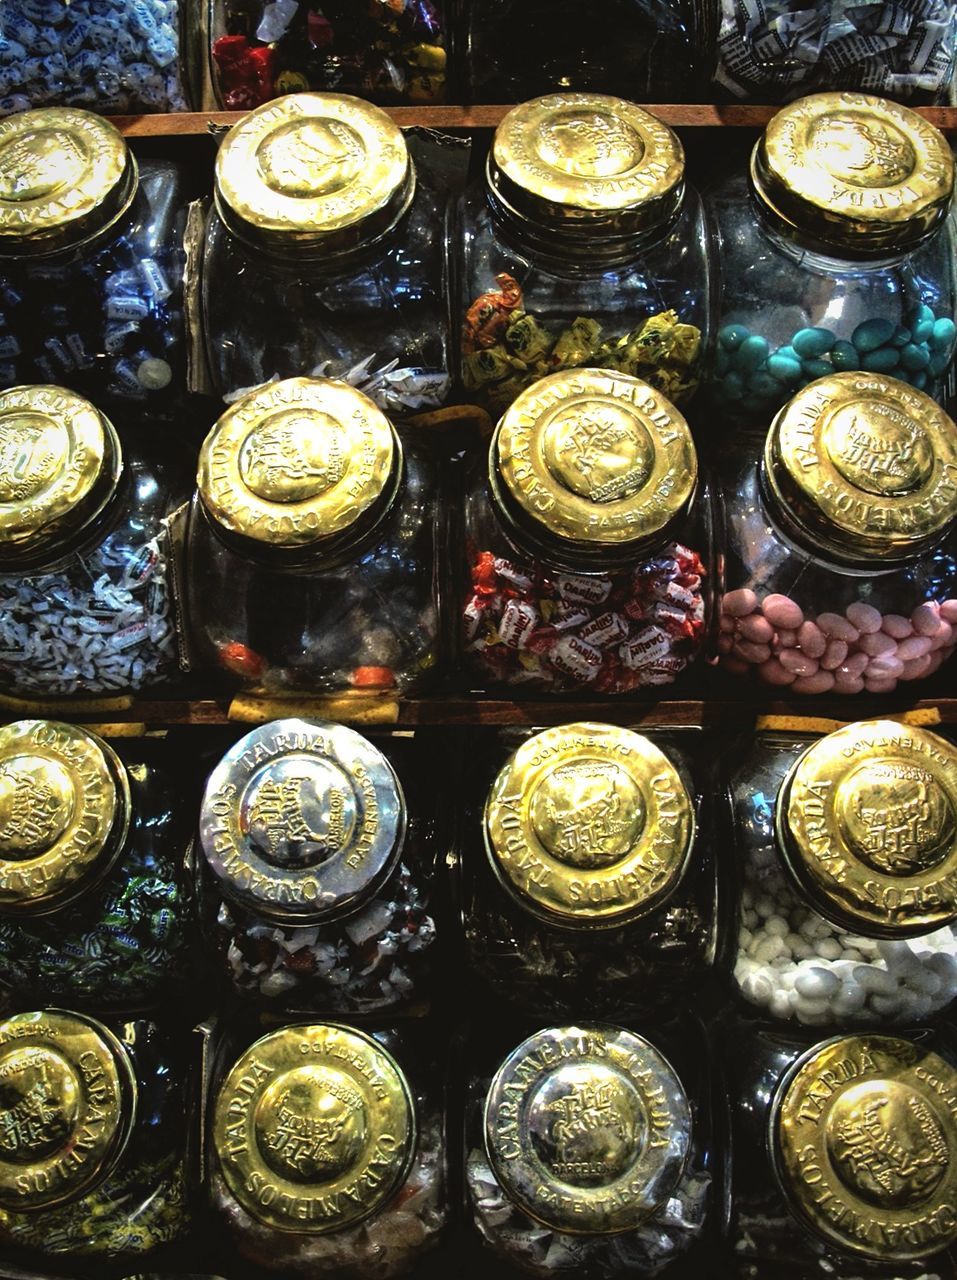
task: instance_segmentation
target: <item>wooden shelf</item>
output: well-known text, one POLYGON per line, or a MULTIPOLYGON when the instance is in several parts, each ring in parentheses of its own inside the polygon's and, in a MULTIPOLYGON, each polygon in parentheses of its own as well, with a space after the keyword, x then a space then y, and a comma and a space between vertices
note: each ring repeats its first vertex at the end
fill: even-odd
MULTIPOLYGON (((669 125, 682 128, 702 128, 723 127, 755 129, 762 128, 779 108, 771 106, 756 106, 697 104, 646 104, 648 110, 669 125)), ((218 128, 230 127, 243 117, 244 112, 213 111, 113 117, 113 121, 127 137, 165 137, 203 135, 218 128)), ((402 127, 420 126, 440 130, 465 130, 495 128, 510 108, 506 105, 387 107, 387 113, 402 127)), ((919 113, 947 134, 957 134, 957 107, 921 108, 919 113)))

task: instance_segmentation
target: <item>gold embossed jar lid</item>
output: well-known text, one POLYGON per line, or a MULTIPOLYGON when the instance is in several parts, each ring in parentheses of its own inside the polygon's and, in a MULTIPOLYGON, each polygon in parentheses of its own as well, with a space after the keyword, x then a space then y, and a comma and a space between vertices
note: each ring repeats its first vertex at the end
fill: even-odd
POLYGON ((46 720, 24 720, 0 727, 0 913, 40 914, 58 909, 100 881, 124 846, 131 817, 129 784, 125 768, 111 748, 97 736, 77 726, 46 720))
POLYGON ((550 230, 580 235, 631 236, 668 223, 680 207, 684 190, 684 151, 676 134, 654 116, 626 100, 598 94, 566 93, 537 98, 510 109, 496 131, 487 164, 488 183, 494 196, 510 212, 550 230))
POLYGON ((329 1023, 287 1025, 257 1041, 237 1061, 218 1091, 213 1122, 213 1142, 224 1181, 242 1209, 270 1228, 316 1235, 352 1227, 381 1209, 402 1185, 413 1159, 416 1142, 415 1103, 406 1079, 396 1061, 375 1039, 355 1029, 329 1023))
POLYGON ((928 395, 891 377, 846 371, 821 378, 800 390, 777 415, 766 437, 763 478, 771 494, 795 528, 816 546, 845 560, 880 567, 881 561, 905 560, 931 548, 957 517, 957 425, 928 395))
POLYGON ((915 246, 935 230, 947 215, 954 187, 954 160, 946 140, 939 130, 907 107, 867 94, 830 92, 808 96, 784 107, 773 118, 752 153, 751 174, 756 195, 786 223, 829 248, 864 256, 898 252, 915 246))
POLYGON ((2 1209, 15 1212, 37 1211, 75 1200, 90 1191, 108 1175, 124 1151, 135 1116, 137 1089, 131 1061, 124 1047, 107 1027, 81 1014, 52 1009, 18 1014, 0 1022, 0 1201, 2 1209))
POLYGON ((361 905, 387 879, 400 855, 406 831, 406 807, 400 783, 387 759, 372 743, 346 726, 289 718, 255 728, 228 751, 210 775, 203 799, 200 822, 201 843, 208 863, 228 895, 266 917, 305 924, 347 914, 361 905))
POLYGON ((121 448, 113 426, 93 405, 78 395, 58 387, 42 385, 16 387, 0 392, 0 560, 14 560, 19 567, 58 549, 65 542, 80 535, 100 515, 117 490, 122 470, 121 448))
POLYGON ((675 766, 662 751, 642 735, 613 725, 577 723, 544 730, 525 741, 500 772, 487 799, 485 814, 486 847, 495 874, 524 907, 550 923, 572 927, 617 926, 660 905, 679 883, 690 857, 695 828, 693 805, 675 766))
POLYGON ((820 912, 842 926, 869 936, 901 937, 924 934, 957 920, 957 749, 933 732, 877 719, 847 725, 813 743, 797 761, 780 790, 775 811, 778 844, 792 874, 820 912))
POLYGON ((371 529, 393 500, 401 477, 401 445, 388 419, 371 400, 347 384, 329 379, 296 378, 263 385, 236 402, 222 415, 205 440, 199 456, 198 489, 205 509, 222 530, 252 544, 277 549, 334 549, 371 529))
POLYGON ((0 258, 50 254, 75 248, 109 228, 129 209, 137 188, 137 171, 134 157, 119 131, 105 118, 73 107, 53 107, 16 113, 0 121, 0 258))
POLYGON ((490 453, 490 481, 497 508, 523 539, 562 549, 576 561, 594 560, 604 568, 615 560, 627 561, 636 551, 662 539, 690 507, 697 485, 697 457, 688 424, 678 410, 658 391, 630 375, 596 369, 577 369, 547 375, 517 396, 498 424, 490 453))
POLYGON ((325 256, 375 241, 391 229, 408 208, 414 194, 415 176, 403 134, 384 111, 358 98, 339 94, 300 93, 278 98, 249 113, 230 130, 219 147, 215 170, 216 208, 227 227, 242 240, 275 254, 294 256, 325 256))
POLYGON ((940 1056, 908 1040, 884 1035, 851 1035, 824 1041, 799 1058, 777 1089, 770 1111, 770 1144, 777 1178, 793 1211, 819 1236, 834 1246, 887 1264, 929 1257, 957 1242, 957 1070, 940 1056))
POLYGON ((543 1029, 527 1039, 502 1063, 489 1088, 484 1111, 485 1146, 489 1161, 506 1194, 529 1216, 560 1232, 587 1235, 620 1233, 635 1228, 672 1194, 685 1167, 691 1141, 692 1119, 689 1104, 674 1068, 651 1043, 619 1027, 598 1024, 543 1029))

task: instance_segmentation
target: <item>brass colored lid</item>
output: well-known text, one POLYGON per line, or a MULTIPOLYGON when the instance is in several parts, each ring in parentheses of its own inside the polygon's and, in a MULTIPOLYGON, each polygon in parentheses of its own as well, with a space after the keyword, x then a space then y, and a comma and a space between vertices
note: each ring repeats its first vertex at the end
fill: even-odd
POLYGON ((9 1211, 24 1212, 41 1210, 80 1198, 101 1182, 115 1165, 127 1143, 135 1114, 137 1087, 129 1056, 112 1032, 92 1018, 58 1009, 17 1014, 0 1022, 0 1206, 9 1211))
POLYGON ((135 159, 119 131, 104 117, 73 107, 53 107, 21 112, 0 120, 0 257, 48 254, 75 248, 113 225, 130 207, 138 185, 135 159))
POLYGON ((671 1195, 684 1169, 691 1141, 692 1115, 680 1081, 669 1063, 648 1041, 619 1027, 598 1024, 544 1029, 529 1037, 505 1060, 492 1081, 484 1108, 485 1149, 494 1171, 508 1196, 528 1215, 559 1232, 584 1235, 612 1234, 634 1229, 671 1195))
POLYGON ((371 1037, 355 1029, 329 1023, 299 1024, 282 1028, 258 1040, 237 1060, 217 1095, 213 1125, 213 1142, 226 1185, 243 1209, 270 1228, 306 1234, 320 1234, 351 1227, 378 1211, 394 1194, 408 1174, 416 1144, 415 1103, 404 1075, 392 1056, 371 1037))
POLYGON ((80 727, 52 721, 24 720, 0 727, 0 912, 40 914, 63 907, 103 876, 124 846, 130 822, 130 794, 126 770, 107 743, 80 727))
POLYGON ((358 98, 340 94, 299 93, 277 98, 249 113, 230 130, 220 145, 215 168, 215 200, 221 219, 233 233, 253 246, 292 256, 326 255, 374 241, 390 230, 408 208, 414 192, 415 176, 403 134, 384 111, 358 98))
POLYGON ((257 727, 238 741, 212 771, 205 790, 200 819, 201 844, 212 871, 230 896, 266 917, 305 925, 354 910, 383 884, 401 853, 406 827, 406 808, 401 786, 387 759, 371 742, 346 726, 289 718, 257 727))
POLYGON ((878 255, 913 247, 935 230, 948 213, 954 185, 954 160, 946 140, 938 129, 909 108, 871 95, 847 92, 826 92, 802 98, 781 109, 773 118, 752 153, 751 172, 756 195, 787 223, 831 248, 863 255, 878 255))
POLYGON ((497 128, 487 162, 488 183, 495 196, 514 214, 551 229, 587 235, 628 236, 668 223, 679 208, 684 192, 684 151, 676 134, 658 119, 632 103, 615 97, 585 93, 560 93, 531 100, 511 109, 497 128))
POLYGON ((765 438, 764 475, 770 491, 796 526, 816 545, 845 559, 909 558, 932 546, 957 516, 957 425, 928 395, 893 378, 858 372, 841 372, 814 381, 798 392, 778 414, 765 438))
POLYGON ((500 772, 487 799, 485 812, 486 846, 495 874, 520 903, 549 922, 573 927, 618 925, 659 905, 679 882, 690 856, 695 828, 693 805, 675 766, 652 742, 631 730, 597 723, 575 723, 545 730, 525 741, 500 772))
POLYGON ((251 541, 277 548, 331 546, 339 537, 354 535, 377 518, 394 495, 401 468, 401 445, 387 418, 369 398, 345 383, 327 379, 295 378, 263 385, 227 408, 204 441, 199 457, 198 488, 206 510, 222 529, 251 541))
POLYGON ((497 505, 516 526, 540 538, 544 536, 582 558, 595 557, 606 567, 609 555, 629 556, 651 540, 664 537, 669 527, 687 511, 696 491, 697 458, 689 427, 680 412, 658 391, 630 375, 597 369, 574 369, 545 376, 520 394, 506 411, 496 430, 490 454, 490 480, 497 505))
POLYGON ((874 720, 847 725, 814 742, 800 757, 779 792, 776 809, 777 839, 789 869, 823 914, 865 935, 896 937, 924 934, 957 920, 957 749, 933 733, 891 721, 874 720))
POLYGON ((19 563, 53 549, 65 540, 78 534, 100 514, 116 490, 122 470, 121 446, 110 422, 84 398, 57 386, 19 386, 0 392, 0 560, 14 558, 19 563))
POLYGON ((777 1176, 791 1208, 818 1236, 842 1249, 890 1264, 932 1256, 957 1240, 957 1070, 941 1057, 907 1040, 883 1035, 849 1035, 822 1042, 801 1057, 780 1083, 771 1108, 771 1147, 777 1176))

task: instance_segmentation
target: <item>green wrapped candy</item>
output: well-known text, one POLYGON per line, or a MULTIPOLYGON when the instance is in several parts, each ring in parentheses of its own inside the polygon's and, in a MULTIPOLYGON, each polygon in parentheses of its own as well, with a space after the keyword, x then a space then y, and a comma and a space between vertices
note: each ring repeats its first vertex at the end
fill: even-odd
POLYGON ((463 358, 463 383, 468 390, 478 390, 492 383, 498 382, 510 375, 511 365, 507 354, 502 346, 497 346, 470 353, 463 358))
POLYGON ((550 363, 553 369, 560 369, 584 365, 592 361, 598 348, 601 331, 601 325, 596 321, 586 317, 578 317, 558 338, 552 351, 550 363))
POLYGON ((528 365, 547 357, 552 344, 552 338, 533 316, 526 313, 513 320, 509 325, 505 334, 506 347, 528 365))

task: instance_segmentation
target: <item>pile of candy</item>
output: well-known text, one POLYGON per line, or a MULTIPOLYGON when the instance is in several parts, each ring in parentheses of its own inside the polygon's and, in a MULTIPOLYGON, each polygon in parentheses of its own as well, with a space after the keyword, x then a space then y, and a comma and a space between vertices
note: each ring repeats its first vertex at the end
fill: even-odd
POLYGON ((110 535, 102 545, 56 572, 0 577, 0 683, 23 696, 91 694, 121 689, 140 689, 174 673, 178 661, 167 579, 169 551, 165 536, 139 544, 126 540, 136 535, 127 528, 110 535))
POLYGON ((694 657, 702 641, 705 625, 702 561, 694 551, 672 542, 658 555, 639 564, 634 570, 613 575, 549 572, 536 565, 518 564, 483 550, 474 557, 471 573, 472 593, 463 610, 465 647, 494 682, 537 685, 552 691, 585 686, 597 693, 622 693, 642 686, 671 684, 694 657))
POLYGON ((287 1001, 302 1007, 328 1007, 337 1011, 365 1012, 400 1005, 416 995, 422 969, 435 936, 434 920, 428 913, 428 896, 403 864, 389 881, 390 898, 379 896, 345 921, 316 926, 279 926, 242 918, 225 905, 220 906, 217 923, 228 939, 228 959, 236 986, 271 1000, 287 1001))
POLYGON ((689 1166, 668 1199, 636 1229, 620 1233, 593 1236, 562 1233, 534 1220, 520 1210, 503 1189, 491 1168, 484 1148, 474 1147, 467 1156, 466 1179, 478 1230, 491 1248, 532 1274, 551 1280, 556 1274, 610 1276, 633 1274, 653 1275, 682 1252, 703 1232, 712 1175, 689 1166))
POLYGON ((131 224, 100 249, 78 261, 6 265, 0 269, 0 387, 38 382, 72 387, 96 400, 106 397, 143 402, 174 391, 174 373, 180 374, 183 325, 182 296, 183 252, 171 221, 170 190, 176 188, 171 165, 144 166, 131 224))
POLYGON ((890 3, 859 4, 856 0, 806 0, 797 6, 788 0, 722 0, 715 82, 737 98, 752 97, 759 102, 781 102, 823 90, 854 89, 915 103, 933 103, 944 98, 952 72, 957 41, 957 8, 951 0, 894 0, 890 3))
POLYGON ((214 40, 211 51, 218 74, 218 93, 225 108, 248 110, 280 95, 310 90, 353 93, 377 102, 435 102, 444 98, 446 64, 443 25, 437 5, 430 0, 370 0, 360 5, 351 0, 322 0, 322 4, 285 0, 226 0, 224 22, 227 32, 214 40))
POLYGON ((623 336, 603 338, 601 326, 595 319, 580 316, 556 336, 525 309, 522 289, 513 277, 504 272, 495 276, 499 288, 478 296, 467 311, 462 332, 463 380, 466 391, 479 394, 484 404, 494 412, 501 412, 526 388, 545 375, 573 367, 609 368, 641 378, 678 404, 687 399, 698 386, 696 367, 701 351, 701 331, 695 326, 681 323, 676 311, 670 310, 648 317, 623 336))
POLYGON ((35 107, 65 105, 88 108, 108 115, 187 110, 180 69, 180 0, 4 0, 0 10, 0 115, 35 107))
POLYGON ((957 641, 957 599, 921 603, 907 617, 894 613, 883 614, 870 604, 855 600, 843 614, 823 611, 810 618, 790 596, 772 593, 761 599, 748 587, 729 591, 722 599, 718 648, 724 668, 743 674, 752 668, 763 681, 801 694, 891 692, 899 682, 920 679, 933 673, 953 652, 957 641))
POLYGON ((766 413, 779 407, 798 390, 818 378, 838 372, 859 370, 888 374, 934 396, 953 357, 957 327, 949 315, 936 316, 929 306, 922 304, 900 325, 879 316, 858 324, 848 340, 840 339, 831 329, 810 326, 797 330, 786 344, 772 350, 767 339, 740 323, 727 323, 719 330, 714 369, 714 392, 720 406, 729 412, 766 413))

